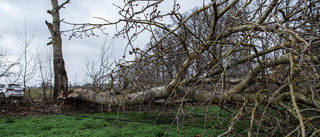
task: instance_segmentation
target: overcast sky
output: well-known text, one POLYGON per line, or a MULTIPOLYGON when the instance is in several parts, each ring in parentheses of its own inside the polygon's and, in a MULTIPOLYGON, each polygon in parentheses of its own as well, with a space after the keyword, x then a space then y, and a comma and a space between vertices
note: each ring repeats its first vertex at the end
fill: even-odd
MULTIPOLYGON (((52 18, 46 11, 51 8, 50 0, 0 0, 0 17, 2 18, 0 21, 0 35, 2 36, 0 40, 0 45, 11 53, 11 58, 17 57, 20 51, 17 47, 17 33, 24 33, 26 23, 27 32, 29 37, 35 33, 35 36, 32 45, 33 50, 45 48, 53 48, 50 46, 46 46, 46 44, 49 40, 50 34, 44 20, 52 21, 52 18)), ((106 31, 111 35, 106 36, 104 35, 99 35, 99 37, 93 37, 80 39, 74 38, 68 41, 69 35, 63 37, 63 52, 69 81, 83 84, 87 82, 84 77, 85 69, 84 61, 86 58, 93 60, 98 57, 102 44, 107 37, 107 45, 113 44, 112 61, 120 59, 124 52, 126 41, 122 39, 111 39, 115 31, 113 27, 108 27, 106 31)), ((112 5, 114 4, 122 6, 123 0, 71 0, 71 3, 65 5, 65 9, 60 10, 60 18, 66 21, 77 23, 92 22, 102 22, 92 17, 101 17, 110 21, 115 21, 121 17, 118 14, 119 9, 112 5)), ((177 2, 181 5, 181 13, 197 6, 202 6, 204 0, 181 0, 177 2)), ((149 37, 150 36, 143 36, 135 42, 137 47, 144 47, 149 37)), ((172 7, 172 0, 165 0, 166 3, 160 5, 160 9, 164 10, 170 10, 172 7)), ((29 83, 30 85, 36 83, 40 78, 35 77, 34 81, 29 83)), ((63 30, 68 29, 72 26, 63 25, 61 28, 63 30)), ((59 0, 60 4, 65 0, 59 0)))

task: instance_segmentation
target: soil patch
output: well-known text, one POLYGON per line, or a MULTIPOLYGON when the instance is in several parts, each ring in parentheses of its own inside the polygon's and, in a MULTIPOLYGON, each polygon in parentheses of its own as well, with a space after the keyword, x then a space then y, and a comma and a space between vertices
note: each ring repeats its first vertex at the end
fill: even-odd
POLYGON ((55 115, 75 114, 94 113, 110 112, 121 111, 135 111, 158 110, 166 110, 174 108, 176 106, 167 106, 165 107, 157 105, 153 105, 143 104, 139 105, 122 107, 110 108, 106 105, 102 105, 89 102, 81 101, 77 101, 55 100, 45 100, 41 101, 31 100, 9 100, 11 101, 7 101, 0 104, 0 118, 9 117, 17 117, 21 118, 31 116, 55 115))
POLYGON ((7 117, 17 117, 38 116, 44 115, 65 114, 69 114, 90 113, 94 113, 99 111, 103 111, 104 110, 98 108, 100 105, 90 103, 86 102, 72 101, 73 102, 61 100, 46 100, 42 101, 28 100, 10 100, 0 104, 0 118, 7 117))

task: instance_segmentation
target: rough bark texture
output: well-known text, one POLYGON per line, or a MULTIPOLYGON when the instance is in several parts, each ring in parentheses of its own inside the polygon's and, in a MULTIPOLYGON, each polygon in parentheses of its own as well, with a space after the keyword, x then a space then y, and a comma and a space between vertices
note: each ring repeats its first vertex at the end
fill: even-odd
POLYGON ((69 2, 69 0, 64 3, 61 5, 59 5, 57 0, 51 0, 52 6, 52 10, 48 10, 48 13, 52 15, 53 19, 53 23, 49 23, 47 20, 46 23, 51 33, 52 37, 51 36, 52 41, 47 44, 52 44, 53 48, 53 52, 54 58, 53 56, 54 70, 55 77, 54 86, 54 92, 53 97, 56 98, 61 98, 64 93, 68 91, 68 82, 67 73, 65 69, 65 65, 62 52, 62 42, 60 30, 60 18, 59 11, 63 6, 65 4, 69 2))
MULTIPOLYGON (((77 88, 71 91, 63 97, 63 99, 72 100, 81 100, 95 103, 100 104, 108 105, 111 107, 125 106, 136 105, 146 102, 152 102, 158 99, 163 98, 169 98, 172 94, 164 87, 157 87, 153 88, 143 91, 124 95, 118 94, 120 95, 111 95, 110 92, 97 92, 89 89, 77 88)), ((263 94, 241 94, 227 93, 227 90, 223 93, 219 92, 205 91, 200 89, 196 91, 188 92, 185 99, 189 100, 192 102, 206 102, 212 104, 219 104, 222 102, 245 102, 246 100, 250 102, 254 102, 256 100, 262 103, 266 104, 270 103, 275 105, 283 102, 284 101, 288 100, 290 96, 290 92, 285 92, 272 97, 267 97, 263 94)), ((297 100, 301 103, 307 104, 313 106, 320 105, 320 102, 318 101, 313 102, 311 98, 299 92, 296 96, 297 100)))
POLYGON ((121 106, 124 105, 124 106, 135 105, 161 98, 164 98, 170 96, 170 93, 163 87, 155 87, 157 88, 152 88, 145 91, 134 93, 123 95, 111 95, 112 92, 99 92, 101 93, 92 90, 80 88, 75 89, 65 96, 64 99, 73 100, 82 100, 96 103, 109 105, 111 107, 121 106))

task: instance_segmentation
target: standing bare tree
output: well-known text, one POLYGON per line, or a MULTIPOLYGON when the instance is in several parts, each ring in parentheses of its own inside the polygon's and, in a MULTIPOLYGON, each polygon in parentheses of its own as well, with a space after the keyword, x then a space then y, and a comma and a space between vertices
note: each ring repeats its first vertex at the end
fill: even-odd
POLYGON ((107 47, 106 44, 107 39, 106 38, 101 48, 100 54, 97 61, 91 61, 87 58, 84 62, 84 64, 86 67, 86 76, 90 81, 92 85, 92 89, 97 90, 97 91, 102 90, 105 85, 109 79, 108 73, 110 73, 111 69, 112 63, 110 63, 110 60, 112 53, 113 52, 109 53, 112 47, 112 45, 111 45, 107 47))
POLYGON ((70 2, 70 0, 65 1, 65 2, 60 5, 58 4, 58 0, 51 0, 52 8, 52 10, 48 10, 47 12, 53 17, 53 21, 54 22, 50 23, 47 21, 45 22, 50 30, 51 36, 52 41, 48 43, 48 45, 52 44, 53 50, 53 59, 55 79, 54 86, 54 92, 53 96, 54 98, 58 98, 62 97, 64 93, 68 91, 68 80, 67 73, 65 69, 65 63, 63 58, 62 47, 62 42, 60 30, 60 22, 61 22, 60 18, 60 14, 59 12, 62 7, 66 4, 70 2))
MULTIPOLYGON (((0 47, 0 78, 7 78, 12 76, 17 73, 12 72, 12 68, 20 63, 19 60, 15 61, 9 60, 8 57, 8 51, 6 50, 1 46, 0 47)), ((5 95, 4 93, 0 93, 0 103, 2 103, 5 99, 5 95)), ((1 39, 1 34, 0 37, 1 39)))
POLYGON ((32 43, 34 39, 36 32, 31 35, 31 37, 28 37, 28 34, 26 22, 25 23, 25 27, 24 34, 23 34, 16 32, 17 34, 17 46, 21 51, 22 52, 21 57, 21 63, 20 68, 21 66, 20 75, 22 78, 22 82, 24 87, 26 88, 27 86, 27 82, 29 81, 35 76, 37 68, 36 70, 36 54, 34 49, 32 49, 32 43))
POLYGON ((48 98, 46 97, 52 98, 52 87, 53 75, 52 58, 52 51, 50 50, 44 50, 39 52, 40 53, 45 53, 43 54, 38 54, 37 57, 37 62, 40 75, 41 87, 41 88, 43 92, 43 99, 47 99, 48 98), (48 90, 50 91, 48 96, 47 96, 47 92, 48 90))

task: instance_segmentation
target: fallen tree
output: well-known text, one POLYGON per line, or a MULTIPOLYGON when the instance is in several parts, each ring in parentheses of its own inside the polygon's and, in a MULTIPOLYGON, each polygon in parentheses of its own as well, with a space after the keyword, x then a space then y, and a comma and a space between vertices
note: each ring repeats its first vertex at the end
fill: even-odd
MULTIPOLYGON (((246 77, 238 81, 232 83, 237 83, 233 88, 227 89, 221 92, 197 90, 193 88, 187 87, 180 87, 178 94, 183 94, 194 101, 204 102, 211 99, 215 104, 219 104, 220 100, 228 101, 232 101, 243 102, 245 98, 252 102, 256 99, 265 103, 272 102, 273 104, 277 104, 290 96, 290 92, 285 92, 281 93, 280 91, 273 92, 274 96, 266 97, 262 97, 265 95, 258 93, 261 92, 268 92, 268 89, 260 89, 257 93, 252 94, 248 94, 244 93, 245 88, 253 84, 253 81, 257 79, 257 74, 263 69, 258 63, 249 73, 246 77)), ((156 100, 160 98, 168 98, 173 93, 169 86, 164 87, 156 87, 148 89, 144 91, 126 94, 122 94, 114 95, 115 91, 113 90, 109 91, 99 92, 93 90, 82 88, 77 88, 71 91, 65 95, 63 99, 77 99, 104 104, 110 105, 112 107, 123 105, 135 105, 140 104, 144 102, 152 101, 156 100)), ((319 100, 314 100, 307 94, 312 92, 308 89, 304 91, 296 96, 298 100, 306 104, 314 106, 320 106, 319 100)), ((263 61, 264 67, 273 66, 283 64, 290 63, 290 57, 291 56, 287 55, 271 59, 264 62, 263 61)), ((286 79, 281 85, 285 88, 289 88, 289 81, 286 79)), ((318 84, 312 88, 316 89, 314 90, 319 90, 320 84, 318 84)), ((275 83, 275 80, 270 80, 271 83, 275 83)), ((299 60, 297 56, 295 60, 299 60)), ((317 62, 319 60, 316 56, 317 62)), ((231 81, 237 81, 235 80, 228 80, 231 81)))
POLYGON ((320 5, 318 1, 281 1, 277 0, 267 1, 241 1, 237 0, 229 1, 212 1, 199 8, 193 9, 190 13, 180 14, 179 10, 180 5, 175 3, 170 13, 161 13, 159 6, 164 0, 146 2, 141 11, 134 11, 136 1, 126 0, 120 12, 124 18, 114 22, 107 21, 103 24, 85 24, 65 23, 73 25, 72 36, 80 36, 90 30, 99 29, 103 30, 103 26, 117 24, 124 25, 115 36, 123 36, 129 40, 127 47, 132 49, 128 53, 136 56, 134 60, 117 62, 117 67, 106 77, 110 78, 109 86, 104 89, 95 90, 82 88, 75 89, 64 94, 63 98, 89 101, 107 105, 111 107, 142 104, 146 102, 151 103, 159 99, 165 99, 165 103, 178 98, 182 100, 181 105, 190 102, 205 102, 209 104, 217 104, 223 108, 229 105, 235 114, 226 131, 223 135, 230 135, 237 120, 245 115, 249 115, 250 125, 248 129, 248 136, 259 135, 259 127, 257 132, 253 132, 253 126, 263 127, 262 118, 258 121, 254 121, 255 115, 259 113, 273 121, 272 133, 278 131, 287 135, 316 136, 320 131, 319 123, 320 103, 320 86, 319 82, 320 64, 319 53, 320 45, 319 10, 316 5, 320 5), (142 50, 132 45, 140 33, 146 31, 150 32, 152 38, 146 49, 142 50), (168 25, 161 22, 161 18, 172 17, 173 24, 168 25), (249 112, 243 111, 249 107, 249 112), (267 114, 273 112, 278 114, 267 114))

